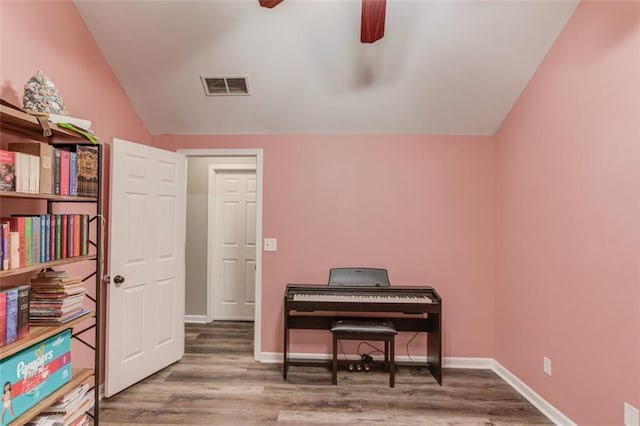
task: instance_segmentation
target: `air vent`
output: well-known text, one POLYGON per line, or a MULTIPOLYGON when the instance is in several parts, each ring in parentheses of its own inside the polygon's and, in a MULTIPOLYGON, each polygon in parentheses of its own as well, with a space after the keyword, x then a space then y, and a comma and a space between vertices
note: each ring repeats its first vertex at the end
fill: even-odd
POLYGON ((209 96, 250 95, 249 91, 248 76, 201 76, 201 78, 206 95, 209 96))

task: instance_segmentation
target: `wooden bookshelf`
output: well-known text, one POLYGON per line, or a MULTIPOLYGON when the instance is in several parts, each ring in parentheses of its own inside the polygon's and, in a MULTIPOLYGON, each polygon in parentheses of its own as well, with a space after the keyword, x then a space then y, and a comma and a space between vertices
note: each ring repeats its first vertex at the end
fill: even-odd
POLYGON ((5 198, 12 198, 31 199, 46 200, 60 202, 91 202, 95 203, 97 200, 94 198, 89 197, 73 196, 67 196, 47 194, 33 193, 26 193, 10 191, 0 191, 0 197, 5 198))
MULTIPOLYGON (((2 131, 44 142, 48 142, 52 139, 43 135, 43 131, 36 117, 20 110, 15 109, 0 103, 0 126, 2 131)), ((85 142, 86 140, 82 135, 68 130, 59 126, 55 123, 49 122, 49 126, 53 134, 53 137, 69 140, 76 142, 85 142)))
POLYGON ((89 318, 95 317, 95 313, 91 311, 64 324, 57 326, 31 326, 29 336, 19 340, 1 348, 0 349, 0 359, 4 359, 4 358, 14 354, 58 333, 75 326, 89 318))
POLYGON ((0 271, 0 277, 4 277, 8 276, 17 275, 25 273, 58 266, 84 261, 97 259, 94 253, 93 255, 78 256, 66 258, 48 262, 32 264, 24 267, 0 271))
POLYGON ((86 381, 88 379, 93 376, 94 372, 90 369, 72 369, 72 376, 71 380, 62 386, 10 423, 11 426, 20 426, 24 425, 33 419, 45 409, 69 392, 86 381))
MULTIPOLYGON (((102 146, 97 144, 98 162, 98 188, 96 197, 87 197, 31 193, 21 193, 5 191, 0 192, 0 202, 9 208, 20 204, 16 200, 25 199, 46 201, 46 210, 40 205, 37 209, 52 212, 56 203, 94 203, 96 212, 89 222, 94 228, 94 239, 88 242, 94 247, 95 254, 71 257, 42 263, 37 263, 24 267, 0 271, 0 288, 3 288, 3 278, 79 262, 90 261, 94 263, 94 272, 85 280, 85 285, 89 285, 94 281, 95 299, 91 298, 95 305, 94 312, 89 312, 64 324, 51 326, 38 325, 30 327, 30 335, 25 338, 4 347, 0 348, 0 361, 20 351, 37 344, 47 338, 65 330, 74 328, 84 321, 89 321, 86 328, 79 330, 72 337, 92 348, 94 352, 94 369, 73 369, 71 381, 58 389, 35 406, 11 422, 10 425, 24 425, 79 384, 90 381, 93 387, 94 403, 92 424, 99 425, 99 399, 101 340, 101 303, 102 266, 100 261, 102 257, 102 230, 99 218, 102 211, 101 190, 100 183, 102 170, 101 166, 102 146), (93 329, 93 346, 83 340, 79 335, 93 329)), ((61 127, 54 123, 48 122, 52 135, 45 138, 38 118, 19 109, 0 98, 0 132, 10 134, 64 148, 72 146, 93 145, 83 135, 61 127)))

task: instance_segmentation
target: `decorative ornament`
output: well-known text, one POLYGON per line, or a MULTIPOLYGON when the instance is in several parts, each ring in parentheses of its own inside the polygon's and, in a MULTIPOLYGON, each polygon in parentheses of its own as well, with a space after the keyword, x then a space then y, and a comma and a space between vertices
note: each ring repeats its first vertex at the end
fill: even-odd
POLYGON ((40 71, 42 70, 38 70, 37 74, 32 77, 25 85, 23 99, 23 108, 28 112, 35 114, 47 114, 49 113, 63 115, 68 115, 64 108, 64 103, 53 82, 40 71))

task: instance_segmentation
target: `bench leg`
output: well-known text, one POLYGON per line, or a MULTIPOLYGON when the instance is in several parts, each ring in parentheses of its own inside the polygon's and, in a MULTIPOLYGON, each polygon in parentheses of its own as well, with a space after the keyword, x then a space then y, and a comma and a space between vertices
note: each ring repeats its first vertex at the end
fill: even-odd
POLYGON ((392 336, 390 340, 390 342, 385 342, 385 345, 386 344, 390 343, 388 353, 389 353, 390 363, 389 367, 390 373, 390 387, 394 389, 395 379, 395 345, 394 336, 392 336))
POLYGON ((332 383, 333 385, 337 385, 337 366, 338 362, 337 357, 337 337, 334 333, 333 335, 332 360, 332 383))

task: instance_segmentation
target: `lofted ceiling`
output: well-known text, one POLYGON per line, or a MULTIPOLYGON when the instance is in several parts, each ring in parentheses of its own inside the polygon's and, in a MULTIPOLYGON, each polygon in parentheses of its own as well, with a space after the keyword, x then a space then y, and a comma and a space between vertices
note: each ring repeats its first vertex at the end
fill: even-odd
POLYGON ((165 0, 101 1, 75 0, 76 6, 102 52, 151 134, 342 134, 494 134, 573 13, 578 0, 564 1, 465 1, 387 0, 385 36, 373 44, 360 43, 361 0, 285 0, 273 9, 261 8, 257 0, 165 0), (248 76, 250 96, 205 96, 200 76, 248 76))

